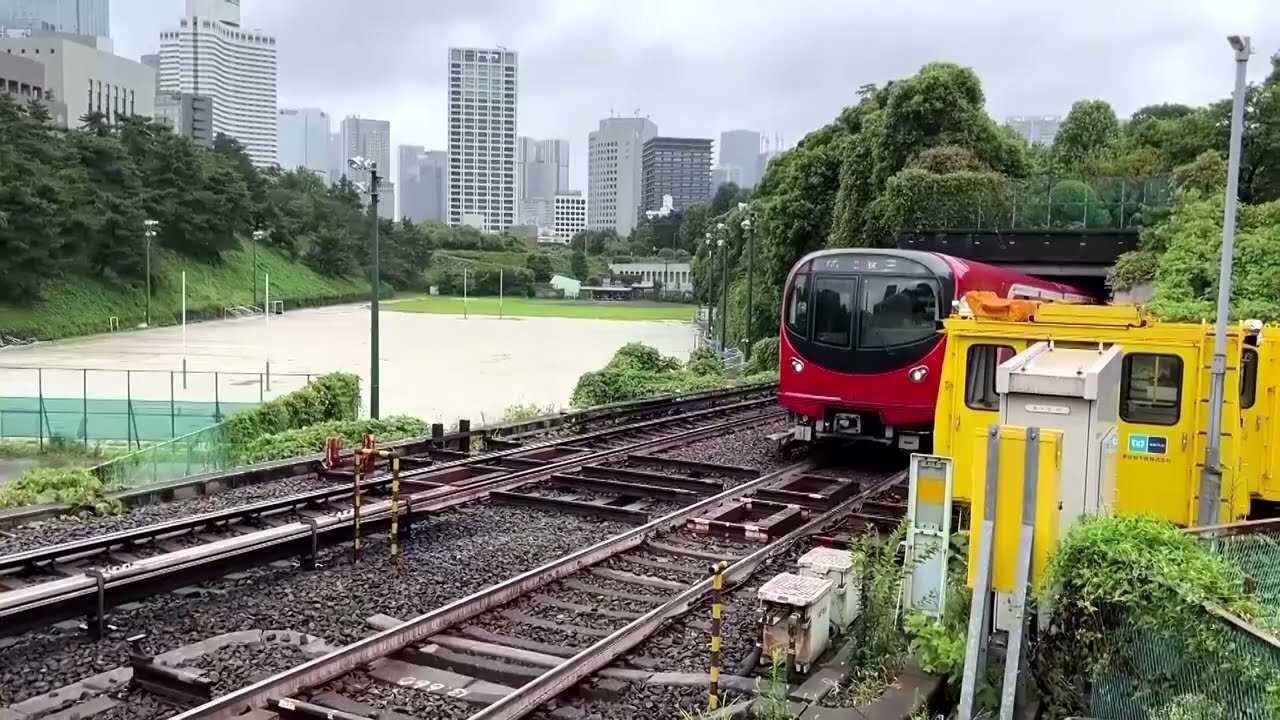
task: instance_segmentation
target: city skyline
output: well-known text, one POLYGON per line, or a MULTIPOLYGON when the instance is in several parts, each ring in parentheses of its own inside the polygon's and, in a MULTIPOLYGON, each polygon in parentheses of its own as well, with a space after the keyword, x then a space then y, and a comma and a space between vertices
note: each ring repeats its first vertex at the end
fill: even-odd
MULTIPOLYGON (((1259 80, 1267 73, 1265 57, 1280 46, 1268 46, 1260 39, 1280 37, 1280 17, 1270 16, 1260 0, 1220 7, 1159 7, 1159 23, 1151 23, 1155 2, 1107 6, 1108 23, 1096 24, 1065 8, 1040 9, 1009 3, 984 3, 1009 10, 997 24, 973 24, 974 33, 955 33, 955 25, 976 16, 971 9, 940 5, 919 31, 888 52, 882 30, 904 22, 908 8, 823 6, 831 21, 814 28, 803 12, 790 17, 778 7, 742 14, 735 5, 712 1, 694 6, 673 3, 654 9, 652 22, 585 3, 432 2, 431 7, 399 0, 358 7, 330 0, 244 0, 245 25, 263 28, 279 38, 280 107, 320 107, 337 119, 352 114, 391 120, 394 144, 418 144, 430 149, 447 149, 447 118, 444 113, 447 79, 439 59, 448 46, 505 46, 521 54, 521 135, 569 139, 572 150, 570 188, 586 190, 587 136, 603 118, 647 115, 669 135, 716 138, 729 129, 748 128, 792 145, 855 101, 858 86, 908 75, 928 61, 949 60, 972 66, 982 78, 992 116, 1065 114, 1073 100, 1097 97, 1111 102, 1123 116, 1146 104, 1168 100, 1202 104, 1229 95, 1231 62, 1221 47, 1225 33, 1249 31, 1259 40, 1259 61, 1250 64, 1250 79, 1259 80), (404 37, 405 59, 374 74, 348 59, 366 47, 393 46, 404 37), (812 34, 800 53, 795 42, 763 48, 733 39, 755 33, 770 37, 812 34), (1003 34, 1016 25, 1031 35, 1019 62, 1009 64, 1003 34), (704 18, 729 16, 737 30, 712 39, 696 31, 704 18), (709 93, 692 67, 736 67, 709 93), (1143 43, 1143 63, 1132 65, 1135 37, 1143 43), (586 48, 576 40, 594 34, 601 38, 586 48), (857 38, 831 39, 853 31, 857 38)), ((157 33, 182 13, 182 0, 116 0, 111 7, 115 52, 131 59, 155 50, 157 33)))

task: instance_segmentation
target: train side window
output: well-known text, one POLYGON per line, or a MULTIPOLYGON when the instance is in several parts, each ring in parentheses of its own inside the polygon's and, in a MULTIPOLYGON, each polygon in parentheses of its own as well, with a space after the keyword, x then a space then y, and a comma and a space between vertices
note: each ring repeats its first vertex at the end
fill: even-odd
POLYGON ((835 347, 849 348, 851 344, 855 281, 851 278, 841 277, 818 277, 814 283, 814 328, 813 337, 816 342, 835 347))
POLYGON ((1121 418, 1128 422, 1161 425, 1175 425, 1179 422, 1183 375, 1183 362, 1178 356, 1158 354, 1132 353, 1123 358, 1120 412, 1121 418))
POLYGON ((794 277, 788 302, 787 317, 788 328, 796 335, 807 339, 809 334, 809 274, 799 274, 794 277))
POLYGON ((1256 401, 1258 364, 1258 354, 1256 350, 1251 348, 1245 348, 1242 353, 1240 373, 1240 401, 1242 409, 1248 409, 1253 407, 1256 401))
POLYGON ((1000 345, 976 344, 969 347, 966 357, 966 378, 965 401, 969 408, 977 410, 997 410, 999 406, 999 396, 996 389, 996 369, 1002 363, 1015 356, 1013 347, 1000 345))

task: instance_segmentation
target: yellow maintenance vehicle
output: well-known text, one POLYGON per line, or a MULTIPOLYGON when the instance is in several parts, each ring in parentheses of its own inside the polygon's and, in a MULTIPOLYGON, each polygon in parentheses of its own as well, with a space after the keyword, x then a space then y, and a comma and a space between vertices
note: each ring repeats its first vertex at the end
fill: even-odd
MULTIPOLYGON (((944 320, 947 344, 935 419, 934 453, 955 460, 954 501, 970 503, 985 468, 979 460, 988 428, 998 420, 997 367, 1041 341, 1059 348, 1104 350, 1118 344, 1122 349, 1115 424, 1120 441, 1116 470, 1116 494, 1108 504, 1117 513, 1150 513, 1184 526, 1197 524, 1200 477, 1204 462, 1209 412, 1208 402, 1214 339, 1213 325, 1159 322, 1145 317, 1135 306, 1040 304, 1027 319, 1011 320, 983 317, 980 309, 944 320)), ((1273 419, 1280 410, 1280 337, 1268 337, 1259 323, 1245 322, 1228 328, 1226 386, 1240 391, 1226 394, 1222 413, 1222 497, 1218 516, 1223 522, 1272 513, 1273 503, 1280 502, 1280 443, 1272 441, 1280 431, 1273 419)), ((1082 445, 1068 451, 1063 463, 1099 462, 1099 456, 1082 445)), ((1046 427, 1053 427, 1054 406, 1042 408, 1046 427)))
POLYGON ((1057 542, 1084 516, 1100 513, 1149 513, 1183 526, 1225 522, 1275 515, 1280 503, 1280 445, 1276 420, 1280 399, 1280 331, 1274 338, 1262 324, 1251 320, 1227 329, 1225 388, 1220 434, 1220 483, 1204 470, 1210 420, 1209 400, 1216 331, 1209 324, 1167 323, 1148 318, 1136 307, 1061 304, 999 299, 990 294, 969 293, 943 325, 947 339, 935 419, 933 454, 912 456, 906 547, 909 559, 903 600, 908 609, 941 616, 946 596, 946 558, 954 506, 966 506, 970 536, 968 566, 973 593, 959 711, 960 720, 973 718, 975 692, 993 636, 1004 633, 1005 662, 1001 717, 1011 717, 1023 699, 1023 635, 1029 631, 1029 590, 1041 579, 1057 542), (1217 498, 1201 503, 1201 487, 1217 498))

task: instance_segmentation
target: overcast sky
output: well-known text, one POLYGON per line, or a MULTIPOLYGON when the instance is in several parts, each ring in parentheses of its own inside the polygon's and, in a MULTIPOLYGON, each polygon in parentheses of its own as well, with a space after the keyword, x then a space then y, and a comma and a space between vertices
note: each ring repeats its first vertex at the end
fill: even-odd
MULTIPOLYGON (((1230 94, 1234 66, 1226 34, 1252 34, 1257 53, 1250 65, 1251 80, 1266 76, 1269 55, 1280 47, 1280 17, 1275 0, 795 0, 269 0, 242 0, 243 25, 272 32, 278 37, 280 106, 324 108, 336 121, 351 114, 391 121, 393 143, 443 148, 447 130, 446 102, 447 48, 452 45, 504 46, 519 53, 518 133, 525 136, 569 139, 572 150, 571 183, 585 191, 587 134, 609 113, 649 115, 664 135, 712 137, 727 129, 746 128, 781 137, 788 147, 854 100, 857 87, 910 75, 926 62, 945 59, 974 67, 983 81, 990 112, 998 118, 1018 114, 1064 114, 1076 98, 1102 98, 1123 114, 1156 101, 1202 103, 1230 94)), ((117 53, 132 58, 157 50, 160 30, 175 26, 185 7, 183 0, 111 0, 112 32, 117 53)))

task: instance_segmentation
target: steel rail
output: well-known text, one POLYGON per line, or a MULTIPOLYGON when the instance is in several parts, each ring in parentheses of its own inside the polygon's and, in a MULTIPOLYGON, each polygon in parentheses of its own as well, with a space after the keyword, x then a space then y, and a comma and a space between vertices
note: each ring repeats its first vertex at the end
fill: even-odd
MULTIPOLYGON (((89 574, 76 575, 0 594, 0 620, 7 631, 29 627, 32 618, 73 617, 82 614, 94 598, 101 599, 119 589, 128 589, 131 598, 147 596, 139 587, 141 582, 158 582, 165 577, 178 579, 184 584, 225 573, 237 558, 276 550, 289 557, 288 548, 294 545, 316 544, 319 536, 328 537, 352 525, 355 510, 345 510, 304 523, 294 523, 208 543, 89 574), (195 572, 205 566, 208 572, 195 572), (29 619, 21 624, 16 619, 29 619)), ((509 489, 534 482, 581 465, 644 449, 684 443, 780 414, 779 409, 736 418, 626 445, 576 456, 462 488, 446 486, 408 495, 400 506, 399 514, 442 510, 478 499, 495 489, 509 489)), ((390 521, 391 502, 385 501, 367 506, 362 513, 362 524, 373 527, 390 521)), ((772 401, 762 400, 737 404, 750 406, 772 401)))
MULTIPOLYGON (((483 710, 471 716, 468 720, 517 720, 607 665, 651 636, 668 621, 685 614, 704 598, 712 586, 712 577, 708 576, 663 605, 649 612, 582 651, 483 710)), ((906 471, 898 472, 843 502, 757 551, 731 564, 724 573, 727 582, 736 585, 747 579, 765 561, 804 537, 822 532, 830 523, 857 509, 861 503, 906 480, 906 471)))
POLYGON ((515 599, 531 591, 639 545, 658 532, 682 524, 688 519, 723 502, 743 496, 758 488, 814 466, 813 460, 805 460, 720 493, 646 524, 560 558, 538 568, 491 586, 399 625, 356 642, 175 716, 170 720, 215 720, 230 718, 251 707, 260 707, 308 687, 319 685, 515 599))
MULTIPOLYGON (((117 546, 124 546, 209 525, 313 502, 332 500, 352 495, 348 487, 316 490, 278 499, 213 512, 198 516, 173 520, 96 537, 0 556, 0 575, 37 564, 74 559, 103 552, 117 546)), ((653 419, 578 435, 555 438, 543 443, 533 443, 438 463, 402 473, 401 480, 410 480, 451 468, 481 465, 550 447, 557 447, 601 440, 672 422, 693 419, 725 410, 768 402, 762 399, 703 409, 670 417, 653 419)), ((390 480, 390 474, 380 472, 363 484, 371 489, 385 486, 390 480)))

